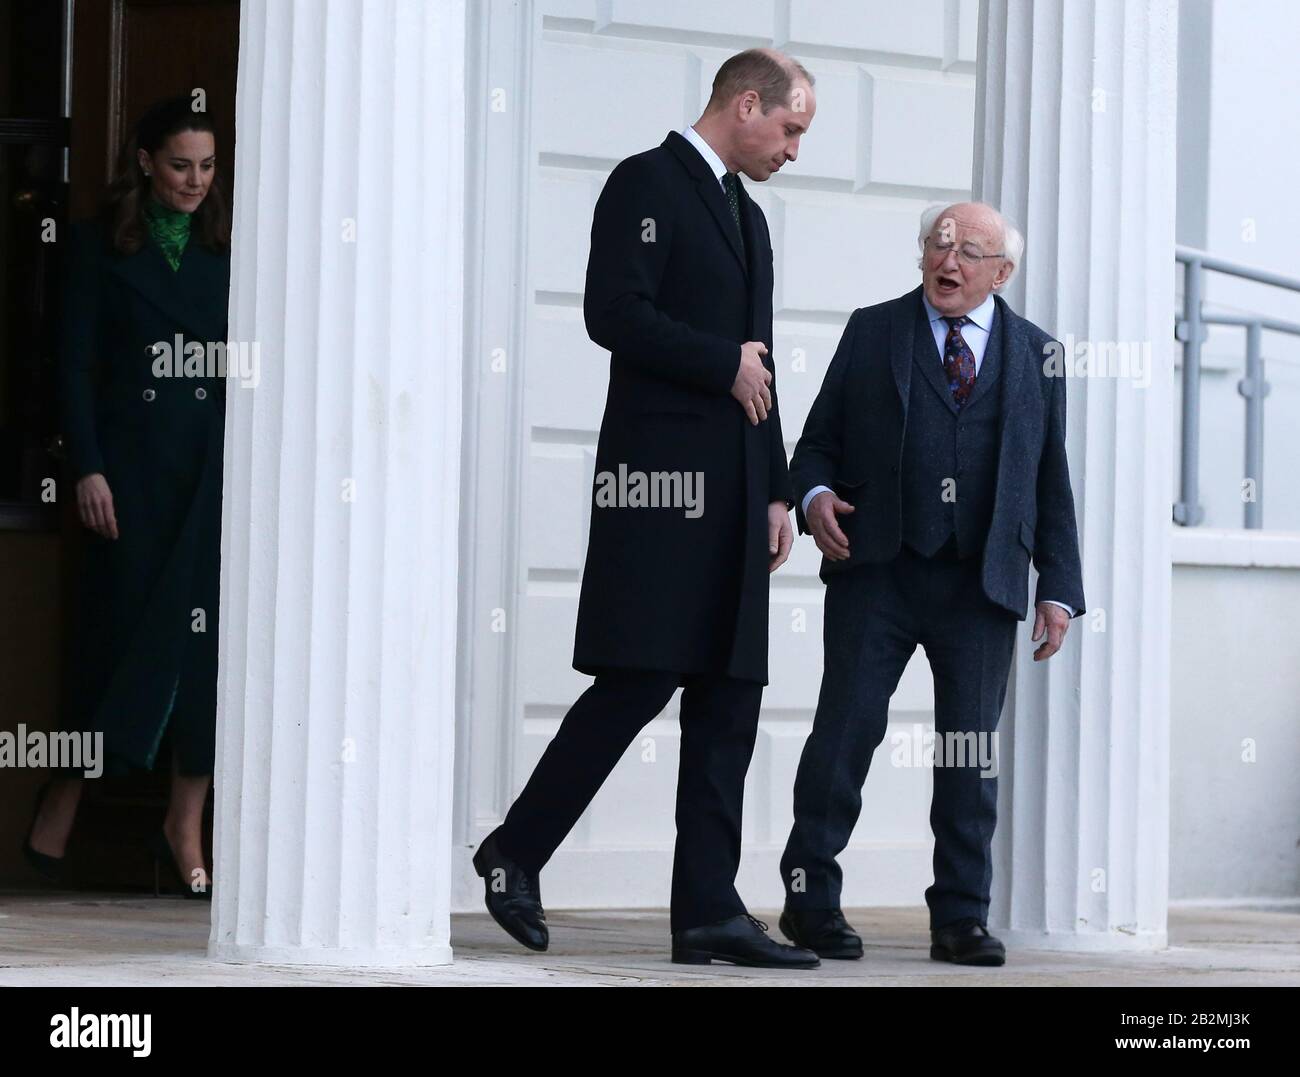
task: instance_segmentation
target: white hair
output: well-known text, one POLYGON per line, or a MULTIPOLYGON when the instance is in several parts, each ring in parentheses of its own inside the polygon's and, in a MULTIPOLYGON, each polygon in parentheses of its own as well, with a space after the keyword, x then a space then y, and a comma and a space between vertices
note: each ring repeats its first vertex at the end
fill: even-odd
MULTIPOLYGON (((987 203, 975 202, 970 204, 983 206, 991 212, 1001 228, 1003 241, 1004 258, 1011 263, 1012 268, 1002 285, 995 287, 993 291, 1001 291, 1013 278, 1022 260, 1025 246, 1024 237, 1011 221, 1006 218, 997 208, 987 203)), ((926 207, 921 213, 918 235, 918 246, 920 253, 918 260, 918 267, 923 267, 925 243, 942 213, 954 203, 937 203, 926 207)))

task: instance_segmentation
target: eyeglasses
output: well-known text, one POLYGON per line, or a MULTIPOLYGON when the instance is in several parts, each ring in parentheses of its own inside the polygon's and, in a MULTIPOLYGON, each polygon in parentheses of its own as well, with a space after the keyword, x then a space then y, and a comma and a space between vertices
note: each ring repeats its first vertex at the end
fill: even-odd
POLYGON ((970 266, 979 266, 983 260, 990 258, 1005 258, 1005 252, 986 254, 982 253, 978 248, 971 245, 964 245, 958 249, 951 241, 936 240, 927 237, 926 243, 929 248, 938 253, 941 259, 946 258, 947 254, 955 250, 959 259, 964 263, 970 266))

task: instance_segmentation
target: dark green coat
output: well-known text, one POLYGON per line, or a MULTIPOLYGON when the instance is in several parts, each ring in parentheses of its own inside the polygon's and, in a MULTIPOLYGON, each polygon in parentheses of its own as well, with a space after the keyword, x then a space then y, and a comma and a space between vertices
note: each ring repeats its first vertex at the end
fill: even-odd
POLYGON ((70 225, 65 265, 61 366, 63 427, 70 461, 61 496, 75 498, 75 482, 87 474, 103 472, 112 493, 119 537, 112 541, 87 530, 79 621, 72 635, 64 698, 64 728, 102 732, 111 770, 153 767, 164 732, 170 731, 173 751, 183 774, 211 774, 215 749, 218 590, 225 381, 219 376, 156 377, 154 346, 193 342, 226 341, 230 259, 190 238, 178 270, 173 270, 151 238, 135 255, 124 256, 110 248, 106 226, 94 221, 70 225), (205 611, 206 631, 194 632, 196 609, 205 611))

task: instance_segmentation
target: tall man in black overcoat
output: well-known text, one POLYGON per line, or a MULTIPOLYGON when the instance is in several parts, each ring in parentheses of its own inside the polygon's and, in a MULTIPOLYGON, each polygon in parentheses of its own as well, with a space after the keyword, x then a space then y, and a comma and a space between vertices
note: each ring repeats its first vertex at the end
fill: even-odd
POLYGON ((1066 385, 1051 336, 1016 314, 998 294, 1023 256, 1023 240, 993 207, 978 202, 927 210, 920 227, 922 286, 896 299, 853 311, 790 461, 798 523, 824 554, 824 669, 817 710, 796 776, 793 826, 780 866, 788 898, 779 924, 787 937, 825 957, 862 957, 862 943, 840 910, 841 872, 835 858, 845 848, 861 810, 861 791, 873 752, 885 736, 889 701, 916 646, 924 647, 934 677, 936 742, 931 824, 935 836, 933 885, 927 889, 933 959, 1000 966, 1006 951, 986 928, 997 795, 994 737, 1006 690, 1017 623, 1026 617, 1029 559, 1039 569, 1033 640, 1044 639, 1033 657, 1043 661, 1059 649, 1071 617, 1085 612, 1075 515, 1065 447, 1066 385))
POLYGON ((673 961, 706 964, 715 959, 768 967, 814 967, 816 954, 774 941, 747 911, 733 884, 740 860, 742 797, 767 675, 768 576, 789 555, 791 492, 771 359, 773 263, 768 225, 737 174, 761 183, 794 158, 816 110, 810 74, 782 53, 755 49, 734 56, 719 69, 708 106, 698 122, 614 168, 595 207, 584 299, 585 320, 590 339, 611 352, 609 388, 597 448, 589 543, 580 596, 573 666, 596 680, 574 704, 500 827, 489 834, 473 858, 491 915, 516 940, 537 951, 549 944, 537 876, 638 733, 683 686, 671 914, 673 961), (665 495, 648 498, 623 480, 640 475, 665 495))

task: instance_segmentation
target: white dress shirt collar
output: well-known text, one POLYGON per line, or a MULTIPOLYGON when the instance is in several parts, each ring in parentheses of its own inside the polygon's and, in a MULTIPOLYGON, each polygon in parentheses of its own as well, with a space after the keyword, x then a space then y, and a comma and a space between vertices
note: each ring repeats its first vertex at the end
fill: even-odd
POLYGON ((717 179, 721 182, 723 177, 728 171, 720 157, 698 132, 691 125, 687 125, 681 133, 701 155, 710 166, 717 179))

